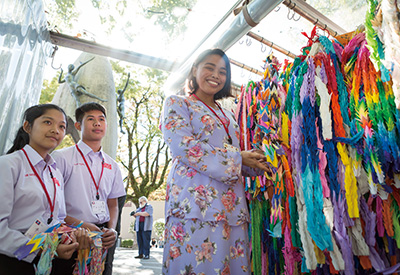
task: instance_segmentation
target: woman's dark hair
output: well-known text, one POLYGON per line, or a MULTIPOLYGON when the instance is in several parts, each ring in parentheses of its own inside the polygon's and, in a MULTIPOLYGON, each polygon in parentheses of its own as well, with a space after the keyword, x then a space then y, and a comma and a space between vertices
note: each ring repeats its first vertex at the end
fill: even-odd
POLYGON ((106 118, 106 111, 104 107, 100 104, 95 102, 89 102, 84 104, 83 104, 75 110, 75 117, 77 122, 82 123, 83 118, 86 112, 92 111, 95 110, 101 111, 104 115, 106 118))
POLYGON ((199 86, 193 73, 194 69, 210 55, 217 55, 223 58, 225 62, 226 70, 226 81, 224 86, 219 92, 214 95, 214 100, 215 100, 231 96, 231 70, 230 63, 229 59, 225 53, 225 52, 220 49, 208 49, 200 54, 197 58, 193 64, 189 74, 187 78, 187 84, 190 94, 193 94, 199 87, 199 86))
MULTIPOLYGON (((64 111, 63 109, 56 105, 52 104, 38 104, 40 105, 35 105, 30 107, 24 112, 23 121, 27 121, 31 127, 37 118, 41 116, 47 111, 53 109, 60 111, 64 116, 67 124, 67 116, 64 111)), ((23 129, 23 126, 21 126, 18 131, 14 140, 12 147, 8 150, 7 154, 13 153, 15 151, 22 149, 25 145, 29 143, 29 136, 27 132, 23 129)))

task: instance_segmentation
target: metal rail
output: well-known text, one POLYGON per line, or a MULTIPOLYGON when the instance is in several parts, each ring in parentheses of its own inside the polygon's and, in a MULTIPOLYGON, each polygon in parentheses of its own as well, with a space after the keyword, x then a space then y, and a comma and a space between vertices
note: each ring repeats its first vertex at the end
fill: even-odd
POLYGON ((258 35, 251 31, 247 33, 247 37, 248 36, 270 47, 286 55, 291 58, 295 59, 296 57, 297 56, 293 53, 281 47, 273 42, 270 41, 265 38, 258 35))
POLYGON ((126 50, 117 49, 107 46, 99 44, 95 42, 82 39, 71 36, 50 31, 50 39, 53 44, 86 52, 99 55, 113 58, 118 59, 124 61, 133 63, 166 71, 172 71, 175 64, 175 62, 168 60, 146 55, 126 50))
POLYGON ((244 69, 261 76, 264 76, 264 73, 256 69, 246 65, 243 63, 237 61, 230 58, 230 63, 244 69))

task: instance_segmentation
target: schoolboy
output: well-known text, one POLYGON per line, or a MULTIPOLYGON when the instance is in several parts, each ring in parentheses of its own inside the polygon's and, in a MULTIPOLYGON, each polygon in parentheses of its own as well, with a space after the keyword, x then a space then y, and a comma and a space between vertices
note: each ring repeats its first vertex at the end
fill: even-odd
POLYGON ((116 240, 117 236, 115 229, 118 217, 118 197, 125 195, 125 191, 120 170, 116 162, 102 150, 101 142, 106 133, 107 125, 105 108, 98 103, 90 102, 82 105, 76 109, 75 113, 76 121, 75 126, 82 134, 82 138, 76 145, 53 152, 52 156, 55 159, 60 170, 63 175, 65 184, 65 199, 67 215, 65 219, 67 223, 76 225, 83 222, 82 227, 95 231, 103 230, 102 241, 103 247, 107 249, 113 246, 116 240))

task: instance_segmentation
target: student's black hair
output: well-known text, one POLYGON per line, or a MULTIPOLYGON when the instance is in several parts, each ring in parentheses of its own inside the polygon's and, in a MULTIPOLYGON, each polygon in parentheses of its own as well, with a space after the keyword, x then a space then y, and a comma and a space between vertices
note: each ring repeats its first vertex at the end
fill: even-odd
MULTIPOLYGON (((32 106, 25 110, 23 118, 24 123, 26 121, 28 122, 30 126, 32 126, 35 120, 39 117, 46 113, 46 111, 53 109, 60 111, 64 115, 66 123, 67 123, 67 116, 62 108, 54 104, 38 104, 40 105, 36 105, 32 106)), ((23 129, 23 126, 21 126, 18 131, 15 138, 12 146, 7 152, 7 154, 13 153, 15 151, 22 149, 25 145, 29 143, 29 136, 27 132, 23 129)))
POLYGON ((200 54, 197 58, 193 64, 189 74, 187 78, 187 85, 189 90, 189 94, 195 93, 199 86, 193 73, 194 69, 210 55, 217 55, 223 58, 225 62, 226 72, 226 81, 224 86, 219 92, 214 95, 214 100, 217 100, 223 98, 232 96, 231 91, 231 70, 230 63, 229 59, 225 53, 225 52, 220 49, 208 49, 200 54))
POLYGON ((104 107, 100 104, 95 102, 89 102, 83 104, 75 110, 75 114, 76 122, 82 123, 82 119, 83 119, 85 113, 90 111, 97 110, 101 111, 104 115, 106 118, 106 111, 104 107))

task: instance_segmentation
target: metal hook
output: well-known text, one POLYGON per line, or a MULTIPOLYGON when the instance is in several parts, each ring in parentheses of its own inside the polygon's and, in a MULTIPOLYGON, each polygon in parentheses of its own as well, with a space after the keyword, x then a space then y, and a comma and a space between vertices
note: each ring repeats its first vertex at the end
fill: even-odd
POLYGON ((282 6, 278 5, 277 9, 273 10, 276 12, 280 12, 278 11, 282 8, 280 7, 282 6))
POLYGON ((327 37, 329 38, 330 37, 330 33, 327 29, 327 24, 324 24, 324 28, 322 29, 326 35, 327 32, 327 37))
POLYGON ((61 63, 60 66, 58 68, 54 67, 54 58, 56 53, 58 49, 58 46, 57 45, 53 47, 54 49, 54 50, 51 56, 52 59, 51 66, 54 70, 58 70, 61 69, 62 65, 61 63))
POLYGON ((246 45, 249 46, 250 46, 252 42, 251 39, 250 40, 247 36, 246 41, 246 45))
MULTIPOLYGON (((300 20, 301 16, 300 14, 299 17, 297 19, 293 18, 294 21, 296 21, 296 22, 300 20)), ((293 17, 294 17, 295 13, 296 14, 294 11, 293 17)))
POLYGON ((242 39, 237 42, 241 45, 244 43, 244 39, 242 39))
POLYGON ((263 54, 266 50, 266 45, 265 44, 261 42, 261 51, 263 54))
POLYGON ((271 41, 272 44, 270 46, 270 51, 268 55, 268 56, 272 54, 273 48, 274 43, 272 42, 271 41))
POLYGON ((242 66, 241 71, 241 77, 245 77, 244 70, 242 66))
POLYGON ((290 21, 291 20, 293 19, 295 15, 295 11, 293 11, 293 14, 290 18, 290 13, 291 9, 293 9, 295 8, 296 4, 295 2, 292 8, 291 8, 288 6, 288 12, 287 17, 290 21))
POLYGON ((288 8, 288 12, 287 16, 288 20, 292 20, 294 15, 294 13, 290 18, 290 10, 291 12, 290 8, 288 8))

